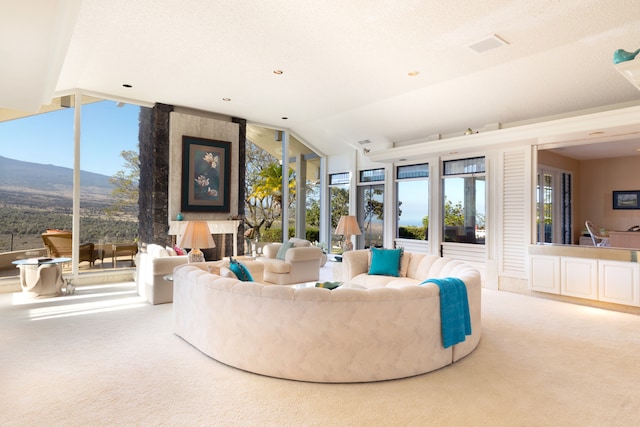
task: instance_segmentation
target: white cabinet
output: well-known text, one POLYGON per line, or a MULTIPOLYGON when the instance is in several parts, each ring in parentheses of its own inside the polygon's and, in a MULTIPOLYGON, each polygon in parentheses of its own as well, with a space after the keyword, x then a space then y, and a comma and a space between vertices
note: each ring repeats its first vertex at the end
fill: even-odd
POLYGON ((640 266, 636 263, 615 261, 599 260, 599 300, 613 303, 637 306, 640 306, 640 266))
POLYGON ((561 257, 561 294, 574 297, 592 299, 598 299, 598 260, 585 258, 561 257))
POLYGON ((634 262, 620 261, 552 255, 530 254, 529 277, 531 290, 536 291, 606 302, 640 307, 640 263, 634 262))
POLYGON ((561 278, 560 273, 560 256, 536 255, 530 255, 530 266, 529 270, 530 284, 531 289, 536 291, 559 294, 561 289, 560 282, 561 278))

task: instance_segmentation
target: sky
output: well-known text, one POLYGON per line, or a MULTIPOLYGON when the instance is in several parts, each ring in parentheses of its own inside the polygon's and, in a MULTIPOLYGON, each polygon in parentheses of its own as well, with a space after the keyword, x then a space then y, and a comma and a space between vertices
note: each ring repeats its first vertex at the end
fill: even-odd
MULTIPOLYGON (((81 170, 112 176, 124 167, 124 161, 120 154, 124 150, 138 150, 138 121, 140 106, 126 104, 118 108, 115 101, 102 101, 98 103, 83 105, 81 111, 81 170)), ((0 155, 11 159, 73 168, 74 132, 74 109, 70 108, 20 119, 0 123, 0 155)))

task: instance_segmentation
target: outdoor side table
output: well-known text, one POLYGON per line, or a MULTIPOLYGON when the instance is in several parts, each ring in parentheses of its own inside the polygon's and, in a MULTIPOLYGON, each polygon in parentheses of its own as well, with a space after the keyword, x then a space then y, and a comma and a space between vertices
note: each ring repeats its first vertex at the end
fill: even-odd
POLYGON ((20 282, 22 291, 28 296, 33 298, 44 297, 53 297, 62 295, 62 289, 64 282, 62 275, 62 271, 61 264, 71 262, 71 258, 32 258, 28 259, 18 260, 12 262, 20 269, 20 282))

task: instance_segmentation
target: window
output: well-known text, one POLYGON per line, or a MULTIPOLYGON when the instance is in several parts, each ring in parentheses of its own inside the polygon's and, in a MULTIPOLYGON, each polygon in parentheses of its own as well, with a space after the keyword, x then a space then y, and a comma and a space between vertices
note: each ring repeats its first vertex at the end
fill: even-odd
POLYGON ((366 170, 360 171, 360 183, 362 183, 384 181, 384 168, 379 168, 381 169, 366 170))
POLYGON ((384 223, 384 184, 369 184, 376 182, 384 181, 385 173, 384 167, 379 169, 365 170, 360 172, 360 177, 358 191, 358 200, 359 204, 358 217, 358 221, 363 230, 363 235, 359 238, 363 241, 364 248, 379 247, 383 247, 384 223))
POLYGON ((444 161, 443 192, 444 241, 461 243, 484 244, 486 233, 486 209, 485 205, 486 195, 485 170, 485 157, 480 157, 449 161, 444 161))
POLYGON ((537 177, 536 202, 536 212, 537 242, 571 244, 572 227, 571 192, 571 173, 550 168, 539 167, 537 177))
POLYGON ((398 166, 396 170, 397 210, 397 237, 403 239, 428 240, 429 212, 429 189, 428 184, 429 170, 428 163, 403 166, 398 166))
POLYGON ((341 241, 343 236, 334 234, 337 224, 341 216, 349 214, 349 190, 350 174, 349 172, 329 174, 329 187, 330 209, 331 239, 331 253, 341 253, 342 251, 341 241))

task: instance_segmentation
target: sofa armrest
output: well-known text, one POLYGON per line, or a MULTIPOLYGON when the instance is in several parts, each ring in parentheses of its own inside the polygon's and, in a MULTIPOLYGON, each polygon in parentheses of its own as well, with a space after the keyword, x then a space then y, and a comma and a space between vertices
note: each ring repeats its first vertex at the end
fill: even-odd
POLYGON ((152 276, 171 274, 174 268, 180 265, 188 263, 188 258, 187 254, 182 256, 174 256, 155 258, 151 259, 151 270, 150 272, 152 276))
POLYGON ((365 250, 355 250, 344 252, 343 255, 341 274, 342 281, 349 282, 351 279, 359 274, 365 274, 369 272, 368 250, 364 249, 365 250))

